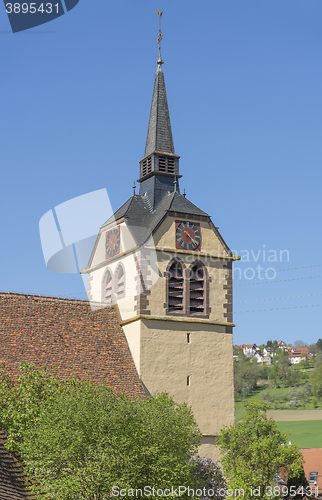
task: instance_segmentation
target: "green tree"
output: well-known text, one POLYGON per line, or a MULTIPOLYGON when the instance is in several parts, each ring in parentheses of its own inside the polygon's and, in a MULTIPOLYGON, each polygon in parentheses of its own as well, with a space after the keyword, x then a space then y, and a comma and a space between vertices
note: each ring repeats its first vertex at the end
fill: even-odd
POLYGON ((250 360, 241 352, 238 357, 238 361, 234 361, 234 385, 235 399, 247 396, 250 392, 256 388, 257 384, 259 371, 257 362, 256 358, 250 360))
POLYGON ((317 345, 318 350, 322 352, 322 340, 320 337, 316 343, 316 347, 317 345))
POLYGON ((290 368, 289 364, 290 364, 288 355, 284 350, 280 350, 281 352, 278 361, 278 372, 279 378, 283 385, 287 385, 287 381, 289 372, 290 372, 290 368))
POLYGON ((259 367, 259 379, 264 380, 269 380, 270 370, 270 369, 267 365, 263 365, 259 367))
MULTIPOLYGON (((32 365, 23 365, 16 384, 3 370, 1 380, 0 427, 4 429, 8 437, 7 446, 23 457, 28 479, 34 484, 31 488, 37 499, 69 500, 76 499, 100 500, 110 498, 113 486, 118 492, 120 488, 144 490, 145 486, 164 489, 170 486, 202 486, 205 482, 198 460, 190 460, 190 456, 196 453, 201 436, 190 408, 185 404, 177 405, 166 393, 146 400, 132 399, 123 394, 117 397, 107 385, 73 379, 62 381, 55 373, 45 369, 38 370, 32 365)), ((208 467, 206 480, 211 480, 211 471, 208 467)))
POLYGON ((272 492, 270 488, 274 483, 274 474, 278 474, 282 468, 288 474, 293 477, 300 476, 303 458, 301 453, 295 444, 288 445, 287 433, 281 433, 275 422, 267 418, 266 411, 267 407, 265 403, 251 403, 246 409, 246 414, 241 421, 222 430, 218 440, 223 457, 221 461, 225 477, 228 479, 228 488, 234 490, 244 490, 244 498, 250 500, 254 498, 254 489, 259 490, 261 499, 272 498, 272 492))
POLYGON ((303 486, 304 490, 305 489, 309 487, 309 483, 305 475, 305 473, 303 468, 303 466, 299 475, 295 477, 290 476, 287 481, 287 487, 288 491, 292 491, 289 489, 293 486, 297 490, 299 487, 303 486))
POLYGON ((279 346, 277 341, 275 339, 272 343, 271 347, 274 353, 278 350, 279 347, 277 346, 279 346))
POLYGON ((312 376, 311 380, 313 396, 320 400, 322 399, 322 364, 319 364, 315 369, 312 376))
POLYGON ((272 370, 272 374, 271 379, 273 382, 276 388, 280 386, 280 384, 279 367, 277 363, 274 363, 272 370))
POLYGON ((18 454, 22 453, 21 452, 20 446, 25 432, 30 426, 36 426, 40 414, 45 403, 47 403, 60 391, 68 390, 69 387, 73 387, 75 383, 74 379, 62 382, 58 377, 57 372, 45 367, 41 369, 37 370, 34 364, 26 363, 20 364, 20 372, 15 383, 3 365, 0 366, 0 428, 4 431, 7 436, 6 448, 18 454))

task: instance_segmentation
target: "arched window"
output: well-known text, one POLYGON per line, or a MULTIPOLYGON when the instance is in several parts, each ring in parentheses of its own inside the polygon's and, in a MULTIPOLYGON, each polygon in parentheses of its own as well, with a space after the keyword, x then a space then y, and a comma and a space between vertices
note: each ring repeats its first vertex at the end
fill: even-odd
POLYGON ((102 288, 102 302, 107 303, 112 303, 113 293, 113 277, 111 272, 110 269, 107 269, 103 277, 102 288))
POLYGON ((184 308, 183 305, 184 283, 183 268, 182 264, 176 259, 171 265, 168 271, 168 311, 170 312, 183 311, 184 308))
POLYGON ((190 314, 199 313, 205 313, 205 270, 203 265, 199 262, 191 265, 190 272, 190 278, 189 287, 190 291, 189 300, 189 308, 190 314))
POLYGON ((115 272, 115 276, 114 280, 115 286, 115 291, 117 299, 121 298, 125 296, 125 275, 124 268, 122 264, 119 264, 115 272))

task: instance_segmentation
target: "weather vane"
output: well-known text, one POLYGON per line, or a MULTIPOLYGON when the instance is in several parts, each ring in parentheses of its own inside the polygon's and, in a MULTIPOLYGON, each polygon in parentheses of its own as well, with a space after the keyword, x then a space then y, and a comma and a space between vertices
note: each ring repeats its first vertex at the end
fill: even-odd
POLYGON ((163 62, 161 58, 161 43, 163 35, 161 29, 161 20, 163 12, 163 11, 156 10, 157 15, 158 13, 159 19, 159 34, 157 40, 157 41, 159 45, 159 57, 158 64, 163 64, 163 62))

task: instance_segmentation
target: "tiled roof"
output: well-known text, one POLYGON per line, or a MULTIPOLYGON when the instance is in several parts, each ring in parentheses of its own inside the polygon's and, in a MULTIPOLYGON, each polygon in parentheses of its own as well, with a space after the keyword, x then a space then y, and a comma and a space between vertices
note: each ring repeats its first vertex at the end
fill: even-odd
POLYGON ((35 497, 25 489, 25 480, 22 467, 17 461, 4 447, 5 439, 4 433, 0 432, 0 500, 31 500, 35 497))
POLYGON ((93 312, 87 302, 83 301, 18 294, 0 293, 0 363, 4 362, 6 366, 14 376, 18 373, 19 364, 24 361, 33 363, 39 366, 50 365, 60 367, 59 376, 68 377, 74 372, 80 379, 86 376, 93 381, 103 381, 110 385, 115 393, 125 392, 131 397, 144 397, 144 393, 123 331, 118 322, 117 311, 113 308, 104 308, 93 312))
MULTIPOLYGON (((317 480, 318 486, 318 494, 321 495, 322 493, 322 448, 305 448, 301 450, 305 461, 303 465, 306 478, 309 479, 310 472, 317 472, 318 474, 317 480)), ((310 483, 310 485, 314 490, 314 484, 310 483)))

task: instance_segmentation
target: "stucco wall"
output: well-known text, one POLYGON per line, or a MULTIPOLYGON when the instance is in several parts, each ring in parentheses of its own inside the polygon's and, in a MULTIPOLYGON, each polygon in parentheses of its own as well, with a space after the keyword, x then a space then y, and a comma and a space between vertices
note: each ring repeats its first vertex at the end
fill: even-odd
POLYGON ((140 320, 141 328, 140 366, 139 375, 146 390, 152 395, 158 392, 166 391, 170 393, 177 402, 186 402, 191 405, 202 434, 216 436, 223 426, 234 422, 233 370, 232 335, 225 333, 225 327, 206 324, 173 321, 151 320, 140 320), (190 334, 188 343, 186 333, 190 334), (186 384, 189 375, 189 385, 186 384))

